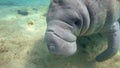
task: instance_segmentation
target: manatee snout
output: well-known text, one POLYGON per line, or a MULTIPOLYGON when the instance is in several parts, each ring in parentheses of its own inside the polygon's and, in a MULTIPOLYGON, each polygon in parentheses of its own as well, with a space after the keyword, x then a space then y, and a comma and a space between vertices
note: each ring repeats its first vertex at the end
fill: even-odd
POLYGON ((45 38, 46 43, 49 50, 52 54, 58 55, 62 55, 67 56, 71 55, 75 53, 77 48, 76 43, 76 36, 71 32, 70 27, 70 26, 61 21, 52 21, 47 24, 49 24, 46 31, 45 38), (61 25, 62 22, 63 25, 61 25))

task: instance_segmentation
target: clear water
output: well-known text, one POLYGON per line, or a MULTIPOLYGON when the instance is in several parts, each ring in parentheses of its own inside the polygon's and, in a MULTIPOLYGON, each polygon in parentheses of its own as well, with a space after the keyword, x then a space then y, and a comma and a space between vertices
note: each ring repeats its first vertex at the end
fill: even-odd
MULTIPOLYGON (((77 54, 71 57, 67 58, 55 58, 52 56, 50 54, 45 46, 44 41, 43 43, 43 38, 46 27, 46 16, 45 18, 48 8, 49 3, 50 5, 50 0, 0 0, 0 67, 1 68, 120 68, 120 52, 112 59, 106 62, 98 63, 94 62, 96 61, 91 61, 87 62, 83 59, 80 59, 85 56, 82 56, 81 58, 81 54, 77 54), (28 54, 24 53, 27 51, 25 50, 29 50, 28 54), (1 40, 2 37, 3 40, 1 40), (7 43, 6 41, 7 38, 7 43), (37 43, 36 41, 37 39, 37 43), (8 64, 8 67, 7 66, 8 64)), ((91 54, 90 57, 87 57, 91 59, 91 54)), ((89 52, 90 48, 89 50, 88 48, 88 54, 89 52)), ((95 48, 94 50, 90 50, 92 51, 96 50, 95 48)), ((96 53, 95 51, 94 53, 96 53)))
POLYGON ((22 6, 29 6, 42 5, 48 5, 50 1, 51 0, 0 0, 0 6, 19 6, 17 5, 22 6))

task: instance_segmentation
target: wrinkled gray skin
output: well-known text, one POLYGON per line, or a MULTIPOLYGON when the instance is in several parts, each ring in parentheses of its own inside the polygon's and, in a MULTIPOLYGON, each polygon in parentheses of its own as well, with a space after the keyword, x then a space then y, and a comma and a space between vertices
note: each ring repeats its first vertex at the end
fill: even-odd
POLYGON ((45 36, 45 38, 48 48, 50 52, 56 55, 60 55, 69 56, 75 53, 77 48, 76 39, 77 41, 77 36, 88 36, 92 34, 101 32, 102 33, 106 35, 108 40, 108 48, 102 53, 96 57, 96 60, 100 62, 108 59, 112 57, 117 53, 120 43, 120 24, 118 20, 120 17, 120 4, 118 0, 51 0, 50 7, 49 5, 49 10, 47 16, 47 28, 45 36))

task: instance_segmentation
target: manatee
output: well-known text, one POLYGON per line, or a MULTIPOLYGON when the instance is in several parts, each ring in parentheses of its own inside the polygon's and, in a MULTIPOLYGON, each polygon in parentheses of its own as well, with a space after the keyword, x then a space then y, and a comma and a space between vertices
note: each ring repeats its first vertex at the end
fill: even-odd
POLYGON ((76 41, 78 37, 83 36, 88 36, 94 34, 100 33, 104 34, 107 38, 108 45, 107 49, 97 56, 96 57, 96 61, 100 62, 109 59, 115 55, 119 49, 120 41, 120 5, 120 1, 118 0, 51 0, 51 3, 50 3, 47 15, 47 27, 45 35, 45 39, 49 52, 56 55, 68 56, 72 55, 76 52, 77 48, 77 46, 76 41))

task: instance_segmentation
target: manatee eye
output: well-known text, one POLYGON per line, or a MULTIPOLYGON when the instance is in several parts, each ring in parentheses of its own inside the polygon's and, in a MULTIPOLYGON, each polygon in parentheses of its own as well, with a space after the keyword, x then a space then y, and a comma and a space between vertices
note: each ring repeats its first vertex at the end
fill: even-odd
POLYGON ((75 27, 76 25, 79 29, 82 23, 82 21, 80 20, 75 20, 74 25, 75 23, 75 27))

